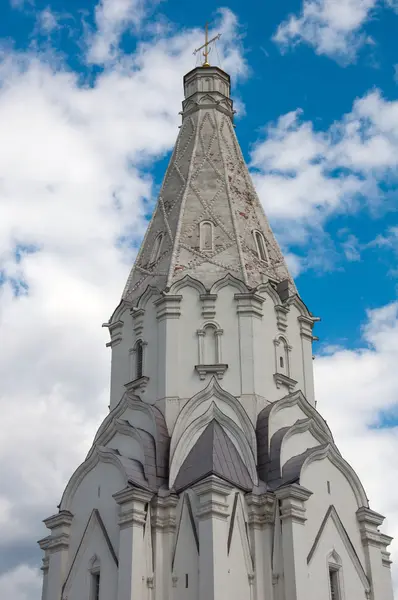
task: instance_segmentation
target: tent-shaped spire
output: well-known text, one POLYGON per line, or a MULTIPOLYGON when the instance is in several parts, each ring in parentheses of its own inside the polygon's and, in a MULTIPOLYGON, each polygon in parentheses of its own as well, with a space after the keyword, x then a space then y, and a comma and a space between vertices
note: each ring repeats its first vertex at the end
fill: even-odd
POLYGON ((252 288, 270 279, 278 283, 287 280, 292 294, 296 290, 279 247, 275 239, 255 190, 236 137, 233 124, 233 104, 230 98, 230 77, 218 67, 197 67, 184 77, 185 100, 183 101, 182 124, 162 186, 154 213, 123 294, 125 300, 134 300, 150 285, 158 287, 161 292, 186 275, 198 279, 208 288, 228 273, 243 281, 252 288))
POLYGON ((177 492, 187 488, 200 481, 209 475, 213 474, 235 485, 239 488, 248 491, 254 487, 247 469, 234 445, 217 421, 213 420, 206 428, 188 454, 178 473, 174 486, 177 492))

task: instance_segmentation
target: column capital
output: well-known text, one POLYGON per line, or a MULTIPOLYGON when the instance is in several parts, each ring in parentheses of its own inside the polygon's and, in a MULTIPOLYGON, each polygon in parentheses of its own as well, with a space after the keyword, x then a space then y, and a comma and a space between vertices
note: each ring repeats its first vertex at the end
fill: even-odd
POLYGON ((146 521, 147 513, 147 506, 151 500, 153 495, 151 492, 137 488, 131 487, 127 487, 112 496, 120 507, 119 520, 119 524, 120 528, 135 526, 143 527, 146 521))
POLYGON ((153 529, 160 530, 166 533, 174 532, 176 528, 176 517, 175 510, 179 500, 176 494, 171 494, 165 497, 158 496, 154 496, 152 500, 152 509, 153 507, 151 522, 153 529))
POLYGON ((221 479, 213 475, 212 475, 193 486, 194 491, 198 495, 200 504, 197 511, 197 515, 199 519, 205 519, 211 517, 218 518, 222 520, 226 520, 229 514, 227 501, 226 499, 232 490, 232 486, 221 479))
POLYGON ((377 513, 366 507, 361 507, 356 514, 360 526, 361 538, 364 544, 381 547, 381 541, 380 537, 381 535, 378 528, 384 521, 384 517, 378 513, 377 513))
POLYGON ((304 504, 311 496, 312 492, 305 488, 297 484, 294 484, 285 486, 276 490, 275 493, 276 498, 281 501, 281 519, 283 520, 290 519, 295 522, 303 524, 305 523, 306 519, 305 515, 306 511, 304 504))
POLYGON ((247 315, 262 318, 263 314, 262 305, 266 299, 252 291, 247 293, 238 293, 234 295, 234 297, 237 303, 237 313, 241 315, 247 315))
POLYGON ((248 507, 248 521, 249 525, 257 528, 261 528, 266 524, 273 524, 275 519, 275 498, 274 494, 268 493, 257 495, 250 493, 245 496, 248 507))
POLYGON ((181 309, 180 305, 182 300, 182 295, 169 295, 165 294, 153 303, 157 308, 157 319, 161 320, 165 318, 179 318, 181 314, 181 309))

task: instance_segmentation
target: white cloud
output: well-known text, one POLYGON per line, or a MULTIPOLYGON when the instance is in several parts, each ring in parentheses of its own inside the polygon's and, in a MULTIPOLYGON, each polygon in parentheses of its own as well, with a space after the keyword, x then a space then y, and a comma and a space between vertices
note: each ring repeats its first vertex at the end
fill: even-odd
MULTIPOLYGON (((62 59, 54 55, 6 53, 0 57, 0 127, 3 135, 0 150, 0 411, 0 474, 7 485, 0 490, 0 598, 30 599, 40 597, 31 566, 40 562, 40 552, 34 541, 47 534, 41 520, 54 512, 65 484, 88 450, 97 427, 108 411, 110 358, 107 332, 101 327, 118 303, 135 252, 126 243, 117 248, 117 239, 138 242, 146 226, 145 212, 152 199, 152 183, 146 168, 172 148, 178 132, 182 94, 182 75, 193 67, 192 49, 200 43, 202 33, 195 29, 172 35, 167 32, 139 45, 135 54, 127 57, 119 52, 111 69, 104 69, 90 86, 62 64, 62 59)), ((219 49, 227 64, 231 64, 232 43, 238 25, 231 12, 225 10, 218 19, 224 37, 219 49)), ((247 69, 239 45, 234 49, 232 73, 240 77, 247 69)))
POLYGON ((41 576, 40 571, 31 568, 25 565, 21 565, 10 572, 0 575, 0 597, 5 599, 22 600, 36 600, 40 597, 41 589, 41 576))
POLYGON ((46 34, 50 34, 55 30, 59 28, 58 18, 56 14, 48 7, 38 13, 37 20, 37 26, 40 32, 46 34))
POLYGON ((398 373, 396 367, 398 359, 398 303, 393 303, 368 312, 368 318, 363 330, 363 346, 350 350, 338 349, 326 356, 318 356, 315 362, 316 391, 318 402, 317 408, 326 419, 332 430, 337 444, 343 455, 352 465, 364 483, 372 508, 388 517, 383 529, 396 539, 391 547, 395 565, 394 569, 396 587, 398 587, 397 565, 398 561, 398 488, 389 486, 389 494, 385 493, 387 481, 396 481, 398 477, 398 464, 396 458, 398 451, 398 426, 383 429, 380 414, 398 416, 398 373))
POLYGON ((280 24, 274 36, 274 40, 283 47, 303 42, 313 46, 317 54, 322 54, 337 58, 345 62, 349 62, 355 59, 356 54, 360 46, 367 42, 371 42, 364 31, 363 26, 371 18, 373 9, 377 8, 380 4, 379 0, 303 0, 300 16, 290 15, 288 19, 280 24))
POLYGON ((317 131, 311 122, 304 121, 300 111, 291 112, 279 118, 277 122, 268 126, 264 131, 264 138, 259 140, 253 148, 251 157, 255 183, 268 215, 272 220, 284 243, 290 242, 304 244, 310 234, 318 233, 323 241, 322 228, 326 220, 332 215, 348 211, 355 211, 364 206, 372 210, 376 209, 385 197, 381 185, 386 176, 390 183, 398 182, 398 102, 384 100, 379 91, 375 90, 354 102, 352 111, 325 131, 317 131))
POLYGON ((124 32, 129 30, 133 32, 138 30, 148 13, 158 0, 100 0, 95 10, 95 17, 96 29, 90 41, 88 56, 88 60, 93 63, 100 64, 113 60, 117 57, 119 50, 119 43, 124 32))

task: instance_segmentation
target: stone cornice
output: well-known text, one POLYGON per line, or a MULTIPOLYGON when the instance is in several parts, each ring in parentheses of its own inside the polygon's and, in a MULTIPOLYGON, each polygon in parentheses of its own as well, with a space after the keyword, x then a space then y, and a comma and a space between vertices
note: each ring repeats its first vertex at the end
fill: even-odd
POLYGON ((181 314, 181 309, 180 305, 182 300, 182 295, 164 295, 154 302, 157 309, 157 319, 162 320, 166 318, 178 319, 181 314))
POLYGON ((108 327, 108 329, 110 334, 111 340, 110 342, 106 343, 106 347, 113 347, 117 345, 121 342, 122 338, 122 332, 124 324, 122 320, 117 321, 109 324, 102 325, 108 327))
POLYGON ((207 320, 210 319, 210 320, 214 319, 216 314, 216 310, 215 305, 216 307, 217 294, 205 293, 207 294, 200 294, 200 298, 202 305, 202 317, 207 320))
POLYGON ((215 374, 220 381, 223 377, 225 372, 228 368, 228 364, 213 364, 209 365, 195 365, 195 369, 199 375, 200 379, 204 380, 207 374, 213 375, 215 374))
POLYGON ((313 336, 312 332, 314 323, 314 319, 312 318, 301 315, 296 319, 298 319, 300 326, 300 333, 301 337, 308 339, 312 341, 313 340, 313 336))
POLYGON ((237 315, 247 315, 262 318, 263 314, 262 305, 266 299, 252 291, 248 293, 238 293, 234 295, 234 297, 237 303, 237 315))
POLYGON ((248 507, 248 525, 257 528, 263 528, 264 525, 269 524, 273 524, 275 519, 275 495, 270 493, 258 495, 252 493, 245 496, 248 507))
POLYGON ((69 511, 65 510, 61 510, 60 512, 48 518, 43 521, 47 528, 51 530, 62 527, 68 530, 73 520, 73 514, 69 511))
POLYGON ((141 489, 133 487, 127 487, 112 496, 120 507, 119 520, 119 525, 121 529, 133 526, 143 527, 146 522, 148 506, 152 498, 153 494, 141 489))
POLYGON ((177 495, 172 494, 165 497, 155 496, 152 501, 153 511, 151 517, 151 524, 152 528, 166 533, 169 532, 174 532, 176 529, 176 510, 179 500, 177 495))
POLYGON ((306 510, 304 504, 313 493, 297 484, 293 484, 278 489, 275 491, 275 495, 281 502, 281 519, 285 520, 289 519, 300 524, 304 524, 306 520, 305 513, 306 515, 306 510))
POLYGON ((290 310, 289 307, 280 305, 275 305, 274 308, 276 314, 277 324, 278 330, 282 332, 283 334, 286 330, 288 325, 287 320, 287 316, 290 310))
POLYGON ((213 474, 192 487, 199 498, 200 504, 197 510, 197 517, 201 520, 209 518, 215 518, 223 520, 227 520, 229 513, 229 507, 226 500, 232 490, 232 486, 214 475, 213 474))
POLYGON ((124 386, 128 392, 132 394, 137 393, 143 393, 145 390, 149 381, 149 377, 145 376, 141 377, 131 381, 124 386))
POLYGON ((295 387, 296 386, 298 382, 295 380, 281 373, 275 373, 273 376, 276 386, 278 389, 283 385, 287 387, 289 391, 289 392, 293 392, 295 387))

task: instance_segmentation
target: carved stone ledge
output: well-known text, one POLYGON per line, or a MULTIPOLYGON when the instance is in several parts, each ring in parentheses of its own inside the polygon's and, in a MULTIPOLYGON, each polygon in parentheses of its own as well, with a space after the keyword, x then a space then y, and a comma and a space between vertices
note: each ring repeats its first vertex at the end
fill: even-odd
POLYGON ((287 320, 287 316, 289 312, 289 307, 284 306, 280 305, 276 305, 275 308, 276 317, 277 321, 277 326, 279 331, 284 332, 286 331, 288 325, 287 320))
POLYGON ((201 294, 200 299, 202 303, 202 317, 207 320, 211 320, 215 318, 216 313, 216 309, 215 305, 217 298, 217 294, 201 294))
POLYGON ((237 313, 240 315, 245 315, 254 316, 261 319, 263 315, 262 305, 266 299, 255 293, 250 292, 248 293, 238 293, 234 295, 234 297, 237 303, 237 313))
POLYGON ((181 307, 182 295, 164 295, 153 303, 157 309, 157 320, 162 320, 168 318, 178 319, 181 314, 181 307))
POLYGON ((128 392, 133 393, 131 394, 140 393, 144 393, 146 388, 149 381, 149 377, 145 376, 141 377, 131 381, 124 386, 128 392))
POLYGON ((279 373, 275 373, 273 377, 275 382, 278 389, 283 385, 287 387, 289 391, 289 392, 293 392, 296 385, 297 385, 297 381, 283 374, 279 373))
POLYGON ((111 324, 104 324, 103 326, 109 327, 108 328, 110 334, 111 340, 111 341, 106 344, 106 347, 112 347, 112 348, 120 343, 122 339, 122 332, 124 324, 123 321, 119 320, 111 324))
POLYGON ((195 369, 199 375, 200 379, 203 380, 205 379, 206 375, 210 374, 213 375, 215 374, 220 381, 223 378, 224 374, 228 368, 228 364, 213 364, 209 365, 195 365, 195 369))
POLYGON ((246 495, 246 501, 248 505, 248 525, 257 528, 262 528, 267 524, 273 524, 275 519, 275 498, 274 494, 265 493, 261 495, 249 494, 246 495))

